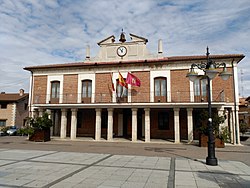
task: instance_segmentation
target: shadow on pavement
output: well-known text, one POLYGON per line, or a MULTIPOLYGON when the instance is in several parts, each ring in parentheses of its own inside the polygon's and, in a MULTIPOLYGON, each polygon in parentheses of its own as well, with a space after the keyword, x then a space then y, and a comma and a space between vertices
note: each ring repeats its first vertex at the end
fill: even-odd
POLYGON ((204 185, 213 187, 214 186, 218 185, 222 188, 238 188, 236 187, 245 188, 249 188, 250 184, 249 176, 245 175, 239 175, 228 173, 226 173, 222 171, 217 171, 209 172, 209 173, 206 171, 199 171, 195 173, 196 175, 196 182, 198 187, 200 187, 204 186, 204 185))

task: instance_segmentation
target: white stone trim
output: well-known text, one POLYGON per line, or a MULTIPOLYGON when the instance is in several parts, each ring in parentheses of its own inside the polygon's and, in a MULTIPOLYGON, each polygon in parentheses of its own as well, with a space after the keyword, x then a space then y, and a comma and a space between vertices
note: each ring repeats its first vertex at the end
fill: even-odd
POLYGON ((187 111, 187 125, 188 129, 187 127, 188 132, 187 130, 188 134, 188 143, 191 143, 193 140, 193 118, 192 111, 193 113, 193 108, 188 108, 186 109, 187 111))
POLYGON ((13 103, 12 106, 12 126, 15 126, 16 122, 16 103, 13 103))
POLYGON ((150 102, 154 102, 154 78, 159 77, 166 77, 167 81, 167 102, 171 102, 171 77, 170 70, 158 70, 154 71, 150 71, 150 102))
POLYGON ((139 109, 135 108, 130 109, 132 110, 132 139, 133 143, 135 141, 137 141, 137 110, 139 109))
POLYGON ((179 113, 180 109, 179 108, 175 108, 173 109, 174 111, 174 132, 175 138, 174 136, 175 143, 180 143, 180 128, 179 113))
POLYGON ((59 81, 60 83, 60 90, 59 103, 62 103, 63 101, 63 75, 48 75, 47 80, 47 88, 46 99, 46 103, 48 104, 50 100, 51 90, 51 82, 54 81, 59 81))
POLYGON ((82 80, 92 80, 92 90, 91 99, 91 103, 94 103, 95 101, 95 84, 96 82, 95 73, 83 74, 85 73, 79 73, 78 76, 78 87, 77 91, 78 95, 77 102, 80 103, 81 103, 81 96, 82 84, 82 80))
POLYGON ((70 136, 71 140, 72 140, 76 139, 77 127, 77 109, 71 109, 72 114, 71 115, 71 127, 70 136))

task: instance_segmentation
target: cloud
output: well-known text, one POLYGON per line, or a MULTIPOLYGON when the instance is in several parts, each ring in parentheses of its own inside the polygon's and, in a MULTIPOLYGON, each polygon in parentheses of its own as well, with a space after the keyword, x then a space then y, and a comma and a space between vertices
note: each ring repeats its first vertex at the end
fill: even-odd
MULTIPOLYGON (((111 35, 115 35, 117 41, 122 28, 123 28, 126 34, 132 33, 149 39, 148 46, 149 50, 153 53, 157 53, 157 43, 158 39, 163 39, 164 53, 165 56, 185 55, 200 55, 205 54, 207 44, 210 48, 211 54, 245 54, 246 58, 239 64, 239 69, 244 70, 244 80, 239 87, 244 87, 244 96, 250 96, 249 77, 250 73, 249 62, 249 50, 250 22, 249 18, 250 10, 250 5, 248 0, 235 1, 231 0, 223 1, 202 1, 198 0, 188 1, 183 0, 177 1, 161 0, 157 1, 149 0, 139 1, 129 0, 125 1, 119 0, 46 0, 39 1, 27 0, 11 0, 7 1, 0 1, 0 20, 1 24, 0 31, 0 62, 5 68, 1 70, 3 74, 0 75, 0 90, 15 92, 21 89, 12 85, 6 88, 6 84, 15 82, 23 78, 29 80, 29 73, 22 70, 22 67, 41 64, 50 64, 71 62, 84 60, 86 44, 91 46, 91 56, 97 55, 99 49, 96 43, 111 35), (11 69, 11 73, 7 72, 11 69)), ((27 90, 30 86, 25 81, 22 86, 27 90)))

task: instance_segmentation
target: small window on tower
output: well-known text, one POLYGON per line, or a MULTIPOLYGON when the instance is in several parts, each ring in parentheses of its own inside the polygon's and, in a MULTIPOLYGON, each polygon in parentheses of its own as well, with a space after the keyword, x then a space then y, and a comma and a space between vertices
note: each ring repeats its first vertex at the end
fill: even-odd
POLYGON ((8 104, 5 103, 1 104, 1 109, 7 109, 7 105, 8 104))

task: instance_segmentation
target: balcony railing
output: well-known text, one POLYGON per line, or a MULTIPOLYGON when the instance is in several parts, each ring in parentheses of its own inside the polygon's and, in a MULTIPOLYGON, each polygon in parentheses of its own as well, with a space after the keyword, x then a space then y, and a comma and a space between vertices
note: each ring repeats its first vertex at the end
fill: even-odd
MULTIPOLYGON (((154 93, 144 92, 131 92, 130 96, 117 97, 115 93, 98 93, 92 94, 92 97, 84 97, 79 93, 69 93, 60 95, 59 98, 53 98, 49 95, 34 95, 33 100, 33 104, 89 104, 112 103, 203 103, 207 102, 207 97, 198 95, 195 93, 187 91, 178 91, 176 92, 168 92, 166 96, 154 96, 154 93)), ((223 90, 218 91, 213 91, 212 95, 213 97, 213 102, 228 102, 232 101, 233 97, 233 91, 227 93, 223 90)))

